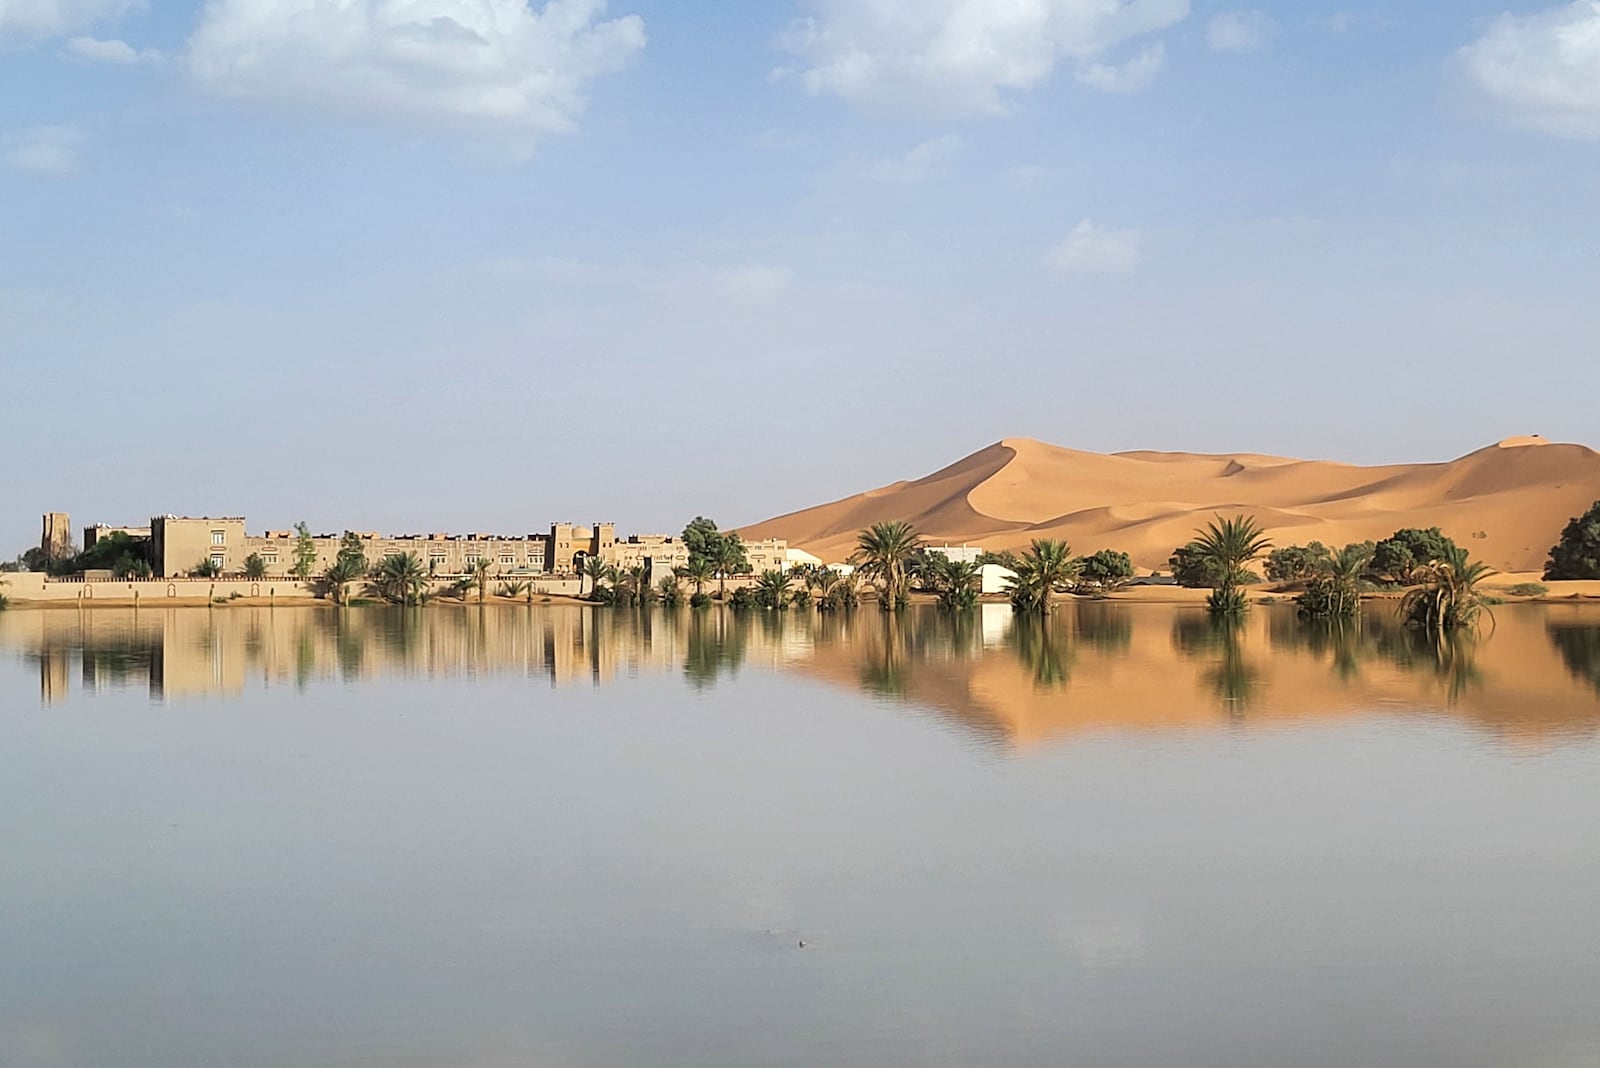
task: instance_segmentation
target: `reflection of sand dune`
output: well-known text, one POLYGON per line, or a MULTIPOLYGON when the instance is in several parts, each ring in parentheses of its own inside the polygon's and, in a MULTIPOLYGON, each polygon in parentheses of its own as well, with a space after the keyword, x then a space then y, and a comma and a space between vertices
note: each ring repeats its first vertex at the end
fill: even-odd
POLYGON ((1440 526, 1501 571, 1525 571, 1539 567, 1566 522, 1600 496, 1600 455, 1585 447, 1522 438, 1508 440, 1448 463, 1368 467, 1244 454, 1225 456, 1139 452, 1105 455, 1062 448, 1024 439, 1005 440, 921 480, 905 482, 761 523, 745 530, 750 537, 780 537, 830 559, 848 554, 860 527, 884 519, 906 519, 933 539, 979 543, 991 548, 1015 548, 1038 536, 1062 537, 1087 552, 1109 546, 1129 552, 1142 567, 1162 567, 1173 548, 1191 538, 1194 528, 1218 511, 1250 511, 1283 543, 1319 540, 1332 544, 1385 537, 1400 526, 1440 526))
POLYGON ((552 684, 601 683, 632 675, 676 674, 692 687, 708 687, 748 666, 789 671, 856 691, 938 711, 963 727, 999 742, 1023 745, 1100 731, 1194 730, 1361 716, 1375 712, 1451 716, 1514 739, 1546 740, 1593 731, 1600 723, 1600 609, 1558 604, 1502 608, 1494 634, 1473 642, 1433 643, 1395 625, 1391 608, 1378 608, 1361 629, 1330 631, 1303 624, 1288 608, 1258 609, 1236 630, 1220 630, 1193 606, 1070 602, 1042 621, 1018 620, 1001 604, 961 618, 923 607, 895 618, 870 609, 831 617, 812 613, 637 612, 571 607, 438 608, 422 611, 310 608, 7 613, 0 617, 0 645, 38 663, 42 701, 61 701, 75 689, 146 687, 157 698, 240 694, 250 688, 411 676, 513 676, 552 684))

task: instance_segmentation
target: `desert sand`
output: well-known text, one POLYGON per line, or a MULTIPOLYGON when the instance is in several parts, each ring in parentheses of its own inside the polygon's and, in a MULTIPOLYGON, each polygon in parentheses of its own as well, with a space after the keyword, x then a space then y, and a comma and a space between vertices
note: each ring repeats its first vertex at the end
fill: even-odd
POLYGON ((1567 522, 1600 498, 1600 453, 1583 446, 1519 436, 1448 462, 1370 467, 1251 454, 1216 455, 1152 452, 1101 454, 1064 448, 1028 439, 1006 439, 920 480, 902 482, 742 528, 747 538, 781 538, 828 561, 842 560, 852 552, 858 530, 880 520, 907 520, 930 541, 1000 550, 1025 547, 1033 538, 1065 538, 1079 554, 1109 548, 1127 552, 1141 569, 1164 569, 1173 548, 1190 541, 1196 528, 1218 514, 1252 513, 1279 546, 1319 541, 1332 546, 1386 537, 1400 527, 1438 527, 1492 567, 1505 572, 1538 572, 1567 522))

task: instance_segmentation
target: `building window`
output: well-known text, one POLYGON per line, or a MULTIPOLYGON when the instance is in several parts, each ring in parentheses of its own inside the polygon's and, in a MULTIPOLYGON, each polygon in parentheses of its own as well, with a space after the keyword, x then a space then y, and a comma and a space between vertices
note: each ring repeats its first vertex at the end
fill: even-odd
POLYGON ((225 564, 225 557, 220 554, 213 554, 210 559, 211 566, 215 569, 219 570, 223 568, 225 564))
POLYGON ((499 556, 499 563, 503 565, 511 565, 515 563, 515 557, 509 554, 503 554, 499 556))
POLYGON ((467 553, 464 558, 467 566, 471 567, 476 565, 481 558, 479 554, 473 553, 467 553))
POLYGON ((211 543, 215 546, 225 545, 225 531, 211 531, 211 543))
POLYGON ((276 566, 279 560, 277 553, 269 553, 263 555, 262 558, 263 563, 270 566, 276 566))

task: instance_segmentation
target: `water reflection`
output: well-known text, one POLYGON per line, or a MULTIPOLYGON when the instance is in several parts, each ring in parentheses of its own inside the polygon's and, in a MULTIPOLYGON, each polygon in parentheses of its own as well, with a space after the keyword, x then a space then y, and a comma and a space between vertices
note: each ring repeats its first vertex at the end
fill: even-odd
POLYGON ((51 705, 73 692, 144 687, 153 699, 242 694, 247 688, 357 682, 388 676, 519 676, 555 685, 596 684, 643 673, 678 674, 690 688, 703 691, 735 677, 748 665, 786 672, 946 714, 976 731, 1020 745, 1091 730, 1188 728, 1399 711, 1449 714, 1515 738, 1551 738, 1590 732, 1600 721, 1600 607, 1519 606, 1503 609, 1493 633, 1436 639, 1405 628, 1384 610, 1345 625, 1309 624, 1286 609, 1262 609, 1241 622, 1223 625, 1188 607, 1083 602, 1066 604, 1046 618, 1017 617, 998 604, 956 617, 929 609, 892 617, 877 613, 626 611, 538 606, 434 607, 426 610, 253 608, 10 612, 0 617, 0 645, 37 667, 42 702, 51 705))

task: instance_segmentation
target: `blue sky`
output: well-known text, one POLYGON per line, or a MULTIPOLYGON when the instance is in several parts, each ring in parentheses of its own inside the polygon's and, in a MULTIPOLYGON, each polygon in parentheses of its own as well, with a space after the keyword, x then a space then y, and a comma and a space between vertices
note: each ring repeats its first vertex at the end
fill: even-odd
POLYGON ((0 0, 0 368, 5 376, 3 545, 31 544, 41 511, 70 509, 76 522, 127 521, 155 512, 248 514, 254 527, 529 530, 555 519, 615 519, 626 530, 671 530, 701 511, 731 525, 925 472, 1008 435, 1091 449, 1241 450, 1378 462, 1446 459, 1512 433, 1596 443, 1594 398, 1600 395, 1600 3, 1210 3, 1205 0, 824 0, 741 2, 402 0, 0 0))

